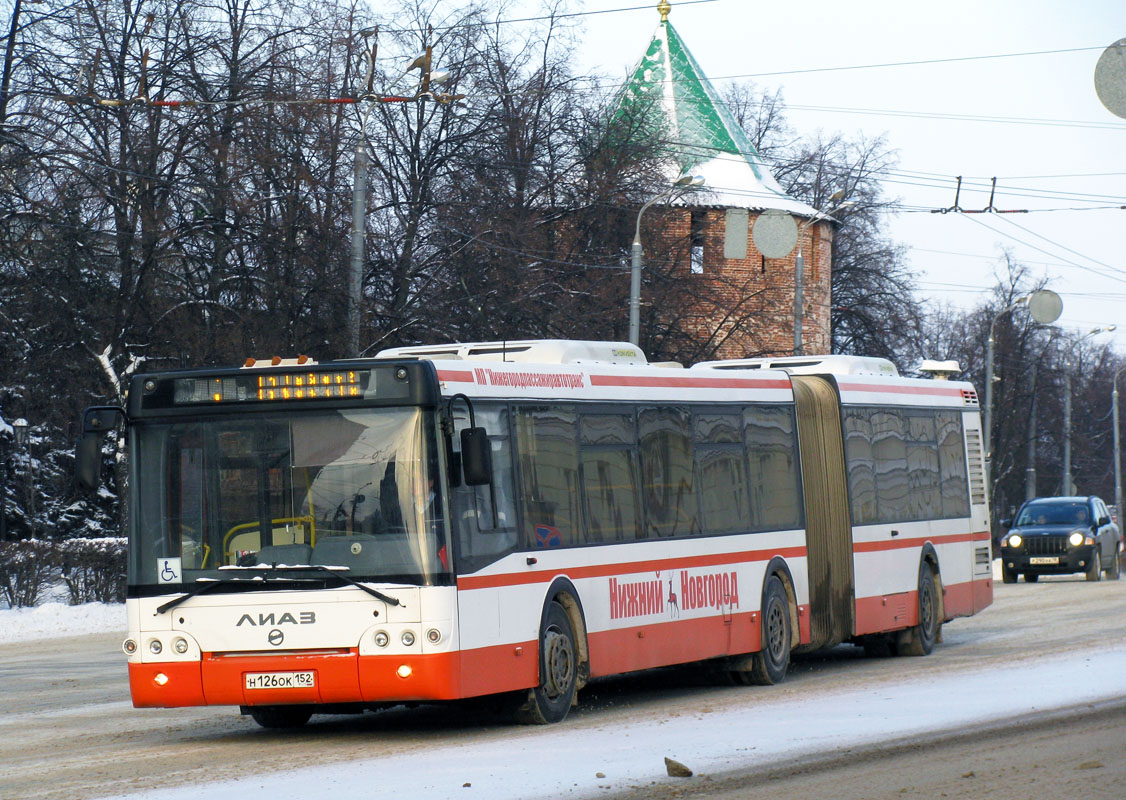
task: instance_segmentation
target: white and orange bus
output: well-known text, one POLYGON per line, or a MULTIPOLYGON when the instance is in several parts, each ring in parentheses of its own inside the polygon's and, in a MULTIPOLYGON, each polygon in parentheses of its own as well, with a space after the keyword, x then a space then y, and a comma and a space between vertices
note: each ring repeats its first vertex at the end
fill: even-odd
POLYGON ((504 695, 522 722, 560 722, 590 678, 672 664, 704 662, 745 682, 772 684, 784 679, 792 653, 850 642, 877 654, 929 654, 945 621, 973 614, 992 602, 991 555, 977 397, 970 384, 899 377, 889 361, 834 356, 698 364, 691 368, 651 364, 630 344, 552 340, 402 348, 368 359, 317 364, 305 359, 252 363, 238 369, 161 372, 133 377, 126 407, 87 409, 78 456, 79 482, 96 485, 101 436, 124 415, 129 458, 128 672, 135 707, 233 705, 266 727, 301 726, 312 713, 348 713, 400 703, 504 695))

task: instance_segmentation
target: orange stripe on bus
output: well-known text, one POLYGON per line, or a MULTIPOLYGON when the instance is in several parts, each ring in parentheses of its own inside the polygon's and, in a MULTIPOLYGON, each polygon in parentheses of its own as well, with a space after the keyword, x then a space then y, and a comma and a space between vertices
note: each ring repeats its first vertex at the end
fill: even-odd
POLYGON ((573 579, 596 578, 640 573, 766 561, 776 556, 787 558, 806 557, 807 551, 804 545, 786 548, 650 560, 591 566, 559 567, 548 570, 480 576, 459 576, 458 581, 458 590, 472 590, 550 582, 562 574, 573 579))
POLYGON ((941 397, 962 396, 962 388, 940 388, 928 386, 889 386, 873 384, 847 383, 838 383, 839 390, 843 392, 848 391, 887 394, 903 394, 941 396, 941 397))
POLYGON ((672 377, 601 375, 591 374, 590 381, 592 386, 652 387, 673 388, 716 388, 739 389, 776 389, 791 390, 791 384, 785 380, 772 379, 672 377))
POLYGON ((457 382, 464 382, 475 383, 475 378, 472 371, 464 370, 437 370, 437 376, 439 381, 457 382))
POLYGON ((893 539, 871 542, 854 542, 853 553, 866 552, 875 552, 916 547, 920 547, 929 542, 935 545, 952 544, 956 543, 989 540, 989 534, 967 533, 936 536, 928 536, 905 539, 893 539))

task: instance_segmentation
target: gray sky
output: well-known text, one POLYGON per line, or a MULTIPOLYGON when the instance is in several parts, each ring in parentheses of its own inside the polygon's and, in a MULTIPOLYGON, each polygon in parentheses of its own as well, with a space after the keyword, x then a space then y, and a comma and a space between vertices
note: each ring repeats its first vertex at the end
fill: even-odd
MULTIPOLYGON (((770 90, 781 87, 791 125, 802 135, 842 133, 851 138, 884 136, 901 160, 897 171, 885 177, 885 188, 905 209, 890 222, 891 235, 910 249, 909 260, 924 298, 970 310, 994 282, 1004 247, 1064 297, 1064 311, 1058 325, 1077 331, 1115 322, 1121 330, 1101 337, 1126 354, 1126 208, 1126 136, 1126 121, 1106 111, 1094 91, 1093 72, 1102 50, 1126 35, 1126 3, 1122 0, 951 0, 943 4, 879 0, 783 2, 759 0, 714 0, 694 3, 672 0, 670 19, 710 79, 721 91, 731 76, 743 76, 770 90), (988 206, 991 177, 999 179, 994 209, 1028 209, 1024 214, 939 214, 921 210, 952 207, 957 176, 964 176, 959 207, 978 210, 988 206), (998 58, 983 56, 1068 51, 998 58), (889 64, 865 69, 840 68, 889 64)), ((655 0, 647 8, 586 16, 580 64, 622 79, 640 57, 659 21, 655 0)), ((586 0, 575 9, 590 12, 648 5, 642 0, 586 0)))

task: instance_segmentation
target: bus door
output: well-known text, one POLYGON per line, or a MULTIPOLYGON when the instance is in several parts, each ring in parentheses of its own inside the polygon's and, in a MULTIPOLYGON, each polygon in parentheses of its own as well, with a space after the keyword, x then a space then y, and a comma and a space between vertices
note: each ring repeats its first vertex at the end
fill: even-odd
POLYGON ((854 631, 854 588, 851 523, 838 396, 834 387, 826 379, 809 376, 792 376, 797 412, 797 422, 803 480, 811 612, 812 648, 828 647, 850 638, 854 631))

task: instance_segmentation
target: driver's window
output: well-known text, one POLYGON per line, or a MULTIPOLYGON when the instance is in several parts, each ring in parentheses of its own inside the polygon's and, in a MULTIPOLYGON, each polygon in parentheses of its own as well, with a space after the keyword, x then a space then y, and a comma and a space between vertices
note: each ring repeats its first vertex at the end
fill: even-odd
MULTIPOLYGON (((459 572, 473 571, 513 550, 516 544, 515 511, 511 446, 508 408, 503 405, 474 404, 475 425, 486 428, 492 452, 493 481, 491 486, 467 486, 463 484, 451 489, 453 515, 460 547, 459 572)), ((460 453, 460 431, 471 427, 468 412, 455 406, 453 445, 455 453, 460 453)))

